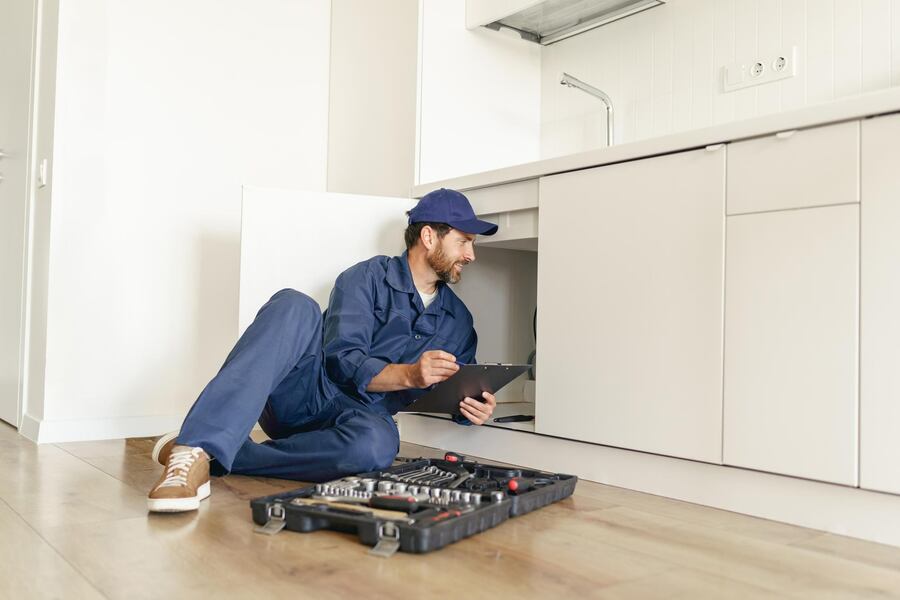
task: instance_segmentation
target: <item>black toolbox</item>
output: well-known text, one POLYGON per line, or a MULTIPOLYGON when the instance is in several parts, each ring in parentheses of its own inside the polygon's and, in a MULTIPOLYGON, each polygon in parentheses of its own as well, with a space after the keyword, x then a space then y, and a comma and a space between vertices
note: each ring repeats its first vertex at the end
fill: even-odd
POLYGON ((447 453, 443 459, 396 459, 402 463, 385 470, 365 473, 251 500, 252 516, 258 532, 273 534, 284 529, 301 532, 328 529, 355 533, 363 543, 374 546, 370 553, 387 557, 398 550, 415 553, 429 552, 498 525, 509 518, 521 515, 570 496, 574 491, 577 481, 576 476, 467 461, 456 453, 447 453))

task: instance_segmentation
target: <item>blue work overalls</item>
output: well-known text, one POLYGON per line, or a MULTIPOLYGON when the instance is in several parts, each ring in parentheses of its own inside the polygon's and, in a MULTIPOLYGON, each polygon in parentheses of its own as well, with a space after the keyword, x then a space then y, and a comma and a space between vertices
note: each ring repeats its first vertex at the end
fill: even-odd
POLYGON ((201 447, 213 457, 213 474, 238 473, 322 482, 350 474, 388 467, 399 450, 399 435, 391 416, 422 394, 424 390, 377 393, 365 391, 371 380, 389 363, 414 363, 424 351, 438 349, 453 353, 459 363, 474 362, 477 340, 471 315, 460 299, 443 283, 436 298, 426 310, 415 288, 405 254, 395 257, 378 256, 360 263, 343 272, 336 281, 324 317, 314 299, 292 289, 280 290, 266 303, 238 341, 215 378, 207 385, 185 418, 177 443, 201 447), (271 440, 256 444, 248 436, 257 420, 271 440))

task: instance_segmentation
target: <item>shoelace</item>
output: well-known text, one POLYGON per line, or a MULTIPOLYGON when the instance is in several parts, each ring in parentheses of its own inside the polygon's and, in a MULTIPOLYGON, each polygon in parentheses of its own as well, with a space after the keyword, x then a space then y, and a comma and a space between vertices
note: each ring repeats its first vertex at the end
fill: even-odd
POLYGON ((169 459, 165 479, 157 488, 167 487, 180 486, 187 486, 187 476, 191 467, 203 451, 202 448, 196 447, 189 450, 184 450, 172 453, 169 459))

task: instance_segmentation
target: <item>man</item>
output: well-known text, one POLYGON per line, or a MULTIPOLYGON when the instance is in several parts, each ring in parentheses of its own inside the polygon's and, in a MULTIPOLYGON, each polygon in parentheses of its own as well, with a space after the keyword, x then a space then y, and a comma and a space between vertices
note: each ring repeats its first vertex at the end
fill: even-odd
MULTIPOLYGON (((477 219, 465 195, 443 187, 424 196, 410 212, 405 236, 407 251, 397 257, 377 256, 347 269, 337 279, 324 316, 313 299, 289 288, 278 292, 265 304, 234 347, 216 377, 207 385, 189 412, 180 430, 159 439, 152 454, 166 469, 148 495, 148 509, 161 512, 195 511, 210 492, 209 474, 241 473, 311 481, 323 481, 390 466, 399 449, 399 435, 391 416, 418 398, 427 388, 452 376, 462 364, 474 362, 477 340, 470 312, 446 284, 459 282, 464 268, 475 260, 475 235, 494 235, 498 226, 477 219), (248 437, 256 421, 271 439, 258 445, 248 437)), ((466 397, 460 404, 459 423, 481 425, 491 417, 497 401, 485 391, 482 401, 466 397)))

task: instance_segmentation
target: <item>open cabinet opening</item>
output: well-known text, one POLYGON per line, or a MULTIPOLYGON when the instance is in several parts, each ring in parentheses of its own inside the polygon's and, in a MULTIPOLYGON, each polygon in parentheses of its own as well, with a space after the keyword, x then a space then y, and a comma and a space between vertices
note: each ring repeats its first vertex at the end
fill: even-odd
MULTIPOLYGON (((465 303, 473 316, 478 338, 477 361, 481 363, 535 364, 535 329, 537 286, 537 251, 512 248, 536 248, 536 237, 529 240, 490 240, 486 238, 478 240, 475 263, 466 269, 463 278, 453 289, 465 303)), ((498 405, 493 417, 535 414, 535 400, 536 368, 508 384, 496 394, 498 405)), ((534 420, 521 422, 499 423, 490 422, 486 425, 529 431, 534 431, 534 420)))

